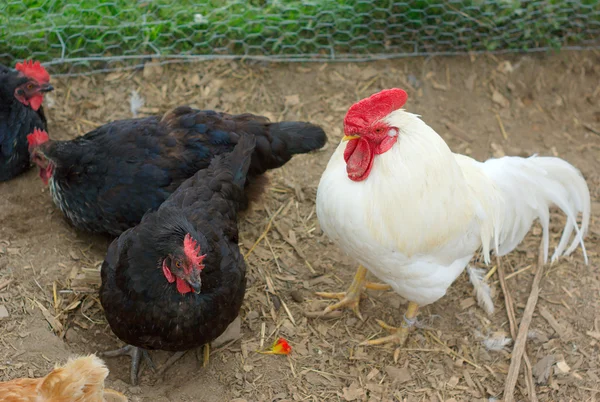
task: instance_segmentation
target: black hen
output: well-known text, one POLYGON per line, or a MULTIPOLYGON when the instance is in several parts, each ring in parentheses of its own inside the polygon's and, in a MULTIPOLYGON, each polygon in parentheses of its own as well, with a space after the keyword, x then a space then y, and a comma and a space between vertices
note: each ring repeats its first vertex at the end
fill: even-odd
POLYGON ((41 105, 43 101, 43 94, 53 89, 49 82, 50 77, 44 68, 37 62, 26 62, 24 63, 17 63, 15 71, 0 64, 0 181, 6 181, 18 175, 28 169, 30 165, 30 160, 27 141, 27 135, 36 128, 46 130, 46 119, 41 105))
POLYGON ((238 245, 237 213, 248 205, 244 189, 255 143, 255 136, 243 135, 231 153, 215 157, 208 168, 200 171, 186 181, 154 212, 145 215, 139 225, 124 232, 111 243, 101 270, 102 284, 100 290, 100 300, 111 328, 118 337, 129 345, 121 350, 103 354, 107 357, 131 353, 132 359, 131 381, 136 384, 138 365, 142 354, 139 348, 184 351, 208 343, 217 338, 238 315, 244 297, 246 280, 246 267, 238 245))
POLYGON ((255 176, 283 165, 295 154, 304 153, 324 147, 326 135, 320 127, 309 123, 297 122, 270 123, 267 118, 250 114, 232 115, 210 111, 195 110, 183 105, 161 116, 111 122, 71 141, 48 141, 44 133, 34 133, 29 138, 33 161, 40 166, 40 177, 48 183, 55 203, 74 226, 91 232, 103 232, 116 235, 137 224, 146 212, 156 210, 182 182, 200 170, 206 168, 214 156, 232 151, 240 136, 245 133, 256 136, 257 145, 249 168, 249 176, 255 176))

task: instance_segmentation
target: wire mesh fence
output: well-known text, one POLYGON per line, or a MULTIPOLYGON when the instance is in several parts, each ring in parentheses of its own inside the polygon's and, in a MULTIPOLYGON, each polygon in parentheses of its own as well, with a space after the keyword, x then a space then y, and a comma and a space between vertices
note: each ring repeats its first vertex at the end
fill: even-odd
POLYGON ((29 58, 39 59, 56 72, 73 73, 135 66, 151 58, 165 61, 241 57, 286 61, 368 60, 405 56, 485 52, 537 51, 554 48, 598 47, 600 35, 600 0, 579 1, 565 0, 542 1, 486 0, 426 0, 404 1, 380 0, 183 0, 179 1, 163 0, 0 0, 0 63, 12 65, 18 60, 29 58))

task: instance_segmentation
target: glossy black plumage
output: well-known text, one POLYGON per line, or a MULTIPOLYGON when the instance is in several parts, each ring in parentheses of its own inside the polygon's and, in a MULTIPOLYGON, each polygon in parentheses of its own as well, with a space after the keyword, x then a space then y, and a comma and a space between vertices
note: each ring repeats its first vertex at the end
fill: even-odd
POLYGON ((140 348, 179 351, 191 349, 216 339, 238 315, 244 297, 246 267, 238 245, 237 214, 247 203, 244 186, 255 142, 254 136, 244 135, 231 153, 215 157, 208 168, 200 171, 186 181, 154 212, 146 214, 139 225, 124 232, 111 243, 101 270, 102 281, 100 299, 108 321, 114 333, 124 342, 140 348), (161 270, 161 260, 182 244, 184 237, 188 232, 197 240, 205 257, 200 294, 193 293, 179 294, 174 283, 169 283, 161 270))
POLYGON ((249 177, 261 174, 270 169, 282 166, 295 154, 308 152, 322 147, 326 141, 326 135, 320 127, 308 123, 296 122, 270 123, 266 118, 249 114, 233 115, 211 111, 201 111, 182 106, 160 116, 118 121, 107 124, 83 136, 70 141, 51 141, 42 145, 39 150, 54 164, 54 173, 49 184, 55 203, 74 226, 91 232, 104 232, 116 235, 138 223, 145 212, 156 209, 181 183, 199 170, 207 167, 214 156, 231 151, 242 134, 247 133, 256 136, 257 142, 249 170, 249 177))
POLYGON ((17 87, 27 82, 29 79, 16 71, 0 64, 0 181, 7 181, 30 168, 30 158, 26 136, 35 128, 47 130, 46 120, 42 106, 36 111, 20 102, 15 98, 14 94, 17 87))

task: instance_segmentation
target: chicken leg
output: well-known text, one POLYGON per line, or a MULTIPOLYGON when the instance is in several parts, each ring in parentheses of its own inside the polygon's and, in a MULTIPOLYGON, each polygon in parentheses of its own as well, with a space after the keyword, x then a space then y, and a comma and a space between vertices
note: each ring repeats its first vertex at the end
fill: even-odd
POLYGON ((130 373, 131 385, 136 386, 138 382, 138 376, 140 364, 142 357, 146 361, 150 368, 154 371, 155 367, 147 351, 143 349, 130 345, 126 345, 125 347, 112 351, 103 352, 99 354, 104 357, 115 357, 127 355, 131 357, 131 369, 130 373))
POLYGON ((341 300, 339 302, 327 307, 323 312, 323 315, 340 308, 345 307, 351 308, 359 319, 364 320, 359 309, 360 298, 364 296, 365 289, 378 290, 388 290, 392 288, 388 285, 366 281, 367 269, 360 265, 358 268, 352 283, 347 291, 338 293, 316 292, 316 295, 325 298, 336 298, 341 300))
POLYGON ((363 341, 359 345, 371 345, 371 346, 389 343, 397 343, 400 347, 404 345, 408 337, 409 332, 415 325, 419 306, 413 302, 409 302, 407 310, 404 316, 403 322, 399 328, 393 327, 388 325, 381 320, 377 320, 378 324, 383 328, 393 333, 388 336, 372 340, 363 341))

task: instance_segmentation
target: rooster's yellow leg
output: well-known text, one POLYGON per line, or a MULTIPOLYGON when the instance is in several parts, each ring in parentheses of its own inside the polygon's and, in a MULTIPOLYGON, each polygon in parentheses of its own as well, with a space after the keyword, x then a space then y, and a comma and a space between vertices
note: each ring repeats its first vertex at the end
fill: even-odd
POLYGON ((385 284, 375 283, 366 281, 367 269, 360 265, 358 268, 352 283, 346 292, 334 293, 320 292, 316 292, 316 295, 325 298, 336 298, 341 300, 339 302, 327 307, 322 313, 325 314, 343 307, 351 308, 359 319, 363 319, 359 309, 359 303, 366 289, 379 290, 389 290, 390 286, 385 284))
POLYGON ((404 320, 401 326, 398 328, 390 326, 379 320, 377 321, 380 326, 385 329, 392 332, 392 334, 386 337, 365 341, 359 344, 362 345, 379 345, 389 343, 394 343, 403 346, 407 339, 410 331, 416 322, 416 318, 419 306, 415 303, 409 302, 407 310, 404 316, 404 320))

